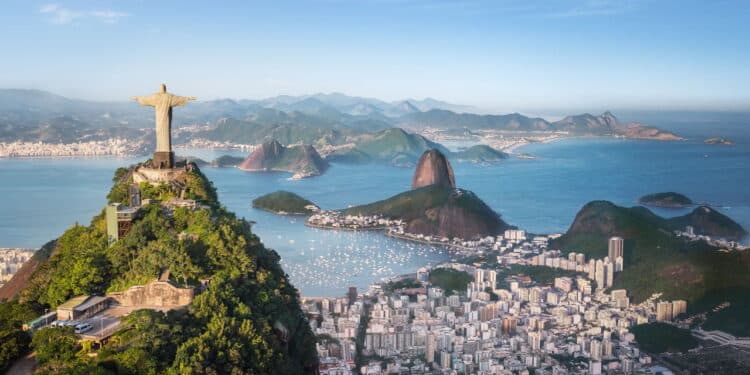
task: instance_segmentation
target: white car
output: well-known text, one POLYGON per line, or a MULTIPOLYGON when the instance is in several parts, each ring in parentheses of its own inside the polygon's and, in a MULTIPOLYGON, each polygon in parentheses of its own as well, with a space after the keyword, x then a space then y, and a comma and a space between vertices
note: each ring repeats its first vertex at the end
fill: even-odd
POLYGON ((81 323, 75 326, 75 333, 79 334, 84 333, 92 329, 93 328, 91 324, 89 323, 81 323))
POLYGON ((77 325, 78 323, 73 321, 65 320, 57 320, 50 325, 53 327, 62 327, 74 325, 77 325))

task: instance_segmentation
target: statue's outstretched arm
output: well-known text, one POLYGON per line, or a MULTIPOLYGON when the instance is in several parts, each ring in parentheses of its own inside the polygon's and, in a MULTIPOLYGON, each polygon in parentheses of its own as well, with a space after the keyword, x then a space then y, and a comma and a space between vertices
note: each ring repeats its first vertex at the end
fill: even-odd
POLYGON ((144 96, 146 97, 140 96, 134 96, 130 99, 138 101, 139 104, 146 106, 150 106, 154 107, 156 104, 152 96, 144 96))
POLYGON ((181 106, 185 105, 188 101, 193 101, 198 99, 195 97, 186 97, 176 96, 177 95, 173 96, 172 97, 170 101, 171 106, 181 106))

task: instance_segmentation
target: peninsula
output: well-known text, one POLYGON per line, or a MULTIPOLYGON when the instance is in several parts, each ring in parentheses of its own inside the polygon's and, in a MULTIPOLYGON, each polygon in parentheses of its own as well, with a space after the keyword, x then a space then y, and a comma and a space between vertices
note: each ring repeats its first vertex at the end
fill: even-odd
POLYGON ((731 243, 717 238, 736 239, 746 235, 745 229, 728 217, 708 207, 700 207, 686 215, 673 218, 663 218, 643 207, 621 207, 607 201, 592 201, 580 209, 567 232, 562 236, 550 242, 551 248, 562 249, 565 253, 576 252, 591 258, 605 258, 608 254, 608 239, 614 237, 622 239, 624 266, 627 270, 614 279, 613 288, 625 288, 637 303, 656 293, 663 293, 665 298, 680 298, 693 302, 712 290, 735 286, 750 287, 750 282, 746 270, 750 263, 750 258, 741 252, 722 252, 716 250, 731 247, 731 243))
POLYGON ((324 211, 308 218, 307 225, 335 229, 387 229, 389 234, 407 239, 431 242, 433 238, 445 242, 449 239, 472 239, 496 235, 511 227, 502 220, 500 216, 471 191, 457 188, 452 168, 444 154, 435 148, 424 152, 420 158, 412 179, 412 190, 402 193, 381 201, 331 212, 324 211))

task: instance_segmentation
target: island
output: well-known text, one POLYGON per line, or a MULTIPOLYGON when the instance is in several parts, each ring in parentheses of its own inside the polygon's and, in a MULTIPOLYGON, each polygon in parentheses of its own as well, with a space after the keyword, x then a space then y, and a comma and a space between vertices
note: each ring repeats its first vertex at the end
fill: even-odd
POLYGON ((285 147, 275 140, 271 140, 262 144, 251 153, 243 162, 239 164, 238 168, 245 171, 255 172, 262 171, 278 171, 292 173, 294 179, 298 179, 320 175, 328 168, 328 164, 318 153, 315 148, 310 145, 300 145, 285 147))
POLYGON ((257 198, 252 201, 252 207, 277 214, 286 215, 310 215, 321 210, 320 208, 312 202, 294 193, 286 191, 277 191, 272 193, 266 194, 257 198))
POLYGON ((638 203, 643 205, 660 207, 671 208, 681 208, 694 205, 694 202, 689 198, 682 194, 674 192, 663 192, 659 193, 650 194, 642 196, 638 199, 638 203))
POLYGON ((227 155, 222 155, 211 162, 209 166, 221 168, 230 167, 236 167, 240 165, 245 159, 245 158, 235 156, 227 155))
POLYGON ((664 141, 677 141, 685 139, 673 133, 655 127, 642 124, 637 122, 635 123, 630 123, 618 126, 614 132, 615 136, 622 137, 629 139, 653 140, 664 141))
POLYGON ((487 162, 498 162, 506 159, 510 156, 505 152, 499 151, 487 145, 476 145, 454 153, 454 158, 459 161, 464 161, 476 163, 487 162))
POLYGON ((218 168, 237 167, 245 158, 228 155, 223 155, 210 162, 197 157, 189 156, 177 156, 175 159, 176 162, 187 163, 192 163, 200 167, 214 167, 218 168))
POLYGON ((736 144, 732 141, 726 138, 722 137, 713 137, 705 140, 704 141, 705 144, 714 145, 733 145, 736 144))

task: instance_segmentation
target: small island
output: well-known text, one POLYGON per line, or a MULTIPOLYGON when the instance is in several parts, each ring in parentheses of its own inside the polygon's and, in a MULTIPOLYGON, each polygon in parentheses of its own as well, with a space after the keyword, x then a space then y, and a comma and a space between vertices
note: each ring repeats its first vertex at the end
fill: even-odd
POLYGON ((227 155, 222 155, 210 163, 210 166, 215 167, 221 168, 232 167, 237 167, 246 159, 244 158, 235 156, 227 155))
POLYGON ((510 156, 507 153, 499 151, 487 145, 476 145, 464 150, 454 153, 454 157, 459 161, 465 161, 474 163, 491 162, 498 162, 506 159, 510 156))
POLYGON ((257 198, 252 201, 252 207, 282 215, 310 215, 320 210, 320 208, 312 202, 294 193, 286 191, 277 191, 257 198))
POLYGON ((263 172, 276 171, 292 173, 294 179, 298 179, 320 175, 328 168, 329 164, 321 157, 313 146, 309 145, 298 145, 286 147, 282 145, 276 140, 272 140, 264 143, 253 151, 247 158, 238 165, 238 168, 244 171, 255 172, 263 172))
POLYGON ((638 199, 638 203, 643 205, 668 208, 682 208, 694 205, 694 202, 686 196, 682 194, 674 192, 663 192, 661 193, 657 193, 645 195, 638 199))
POLYGON ((734 142, 730 140, 723 137, 714 137, 704 140, 705 145, 706 144, 713 145, 734 145, 734 142))

